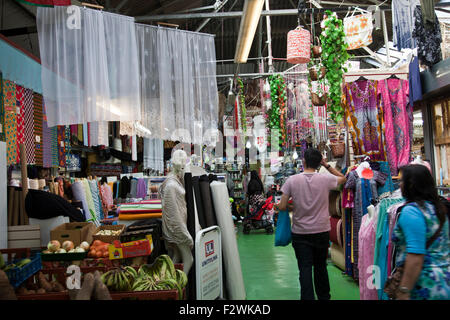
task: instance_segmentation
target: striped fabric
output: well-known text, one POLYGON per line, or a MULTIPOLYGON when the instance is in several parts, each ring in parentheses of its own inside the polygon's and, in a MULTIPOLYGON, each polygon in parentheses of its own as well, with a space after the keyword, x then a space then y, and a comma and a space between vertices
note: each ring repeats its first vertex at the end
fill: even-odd
POLYGON ((65 126, 57 126, 57 136, 58 156, 58 163, 59 167, 64 167, 66 166, 66 162, 65 143, 65 126))
POLYGON ((43 145, 42 141, 43 139, 42 135, 43 115, 43 96, 37 93, 33 93, 34 116, 34 120, 35 150, 35 163, 39 166, 43 166, 43 145))
POLYGON ((43 121, 43 167, 47 168, 51 168, 52 166, 52 152, 51 148, 52 132, 47 123, 47 118, 48 117, 44 116, 43 121))
POLYGON ((35 153, 34 122, 33 99, 33 91, 24 87, 24 127, 25 125, 24 136, 25 144, 27 156, 27 164, 35 164, 35 153))
POLYGON ((58 167, 59 162, 58 159, 58 137, 57 126, 55 126, 50 128, 51 132, 51 147, 52 163, 52 167, 58 167))
POLYGON ((3 80, 3 76, 1 72, 0 73, 0 119, 0 141, 6 141, 5 128, 5 115, 4 96, 3 88, 4 86, 3 80))
POLYGON ((66 166, 69 161, 71 152, 71 130, 70 126, 65 126, 65 152, 66 166))
POLYGON ((20 144, 24 144, 25 140, 24 139, 25 132, 24 134, 24 128, 25 124, 24 119, 25 115, 24 102, 24 88, 18 85, 16 85, 16 114, 17 136, 17 142, 16 140, 17 148, 17 161, 19 164, 20 160, 20 144))

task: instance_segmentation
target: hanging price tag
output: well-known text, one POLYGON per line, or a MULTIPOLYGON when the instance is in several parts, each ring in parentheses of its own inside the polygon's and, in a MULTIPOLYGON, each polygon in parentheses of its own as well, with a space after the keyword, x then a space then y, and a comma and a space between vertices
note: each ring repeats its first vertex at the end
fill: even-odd
POLYGON ((36 142, 39 143, 40 143, 40 136, 37 135, 36 138, 36 142))

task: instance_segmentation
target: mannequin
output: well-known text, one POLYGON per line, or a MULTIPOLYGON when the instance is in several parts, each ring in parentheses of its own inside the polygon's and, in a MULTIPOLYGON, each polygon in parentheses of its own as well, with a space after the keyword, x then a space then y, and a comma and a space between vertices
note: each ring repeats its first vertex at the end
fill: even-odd
POLYGON ((193 263, 193 257, 191 251, 193 247, 193 240, 187 228, 187 209, 185 197, 186 192, 184 186, 184 174, 187 168, 187 155, 185 151, 181 150, 176 150, 173 154, 171 160, 172 167, 171 171, 164 182, 160 187, 159 191, 163 206, 162 225, 163 236, 165 240, 169 255, 174 263, 183 263, 184 272, 188 275, 193 263))

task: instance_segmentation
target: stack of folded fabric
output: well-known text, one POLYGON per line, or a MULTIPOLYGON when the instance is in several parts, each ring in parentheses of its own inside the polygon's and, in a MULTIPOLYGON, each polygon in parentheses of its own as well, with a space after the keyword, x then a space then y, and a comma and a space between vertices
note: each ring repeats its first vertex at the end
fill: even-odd
POLYGON ((118 209, 119 215, 119 220, 136 220, 154 218, 162 218, 162 204, 161 200, 146 200, 141 202, 126 204, 121 204, 118 209))

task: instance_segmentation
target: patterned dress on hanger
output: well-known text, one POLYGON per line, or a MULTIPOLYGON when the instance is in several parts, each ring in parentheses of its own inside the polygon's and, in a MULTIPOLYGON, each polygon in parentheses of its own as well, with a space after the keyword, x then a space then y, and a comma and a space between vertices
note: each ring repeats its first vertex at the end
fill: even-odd
POLYGON ((346 84, 345 88, 347 105, 346 108, 346 114, 349 130, 351 134, 355 155, 369 155, 372 160, 385 160, 385 153, 383 143, 384 122, 382 109, 379 106, 379 100, 377 97, 377 83, 370 80, 357 81, 350 84, 346 84))
POLYGON ((399 79, 387 79, 378 81, 378 91, 383 108, 384 115, 386 147, 387 159, 390 166, 392 175, 396 176, 398 172, 398 168, 409 163, 411 146, 410 135, 410 119, 409 114, 411 111, 408 103, 409 99, 409 88, 408 81, 399 79))

